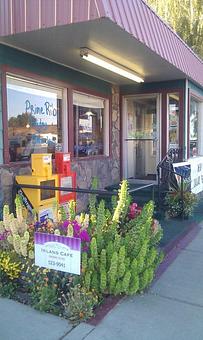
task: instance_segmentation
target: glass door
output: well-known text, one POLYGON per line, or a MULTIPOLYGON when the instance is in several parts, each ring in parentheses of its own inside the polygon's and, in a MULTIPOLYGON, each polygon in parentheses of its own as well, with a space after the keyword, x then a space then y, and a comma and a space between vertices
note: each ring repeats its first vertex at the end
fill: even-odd
POLYGON ((158 106, 159 100, 157 95, 152 95, 150 96, 135 96, 127 98, 125 110, 126 110, 125 128, 124 153, 125 153, 124 158, 125 177, 130 178, 136 178, 146 180, 156 180, 156 168, 159 158, 159 125, 157 111, 158 113, 158 106))

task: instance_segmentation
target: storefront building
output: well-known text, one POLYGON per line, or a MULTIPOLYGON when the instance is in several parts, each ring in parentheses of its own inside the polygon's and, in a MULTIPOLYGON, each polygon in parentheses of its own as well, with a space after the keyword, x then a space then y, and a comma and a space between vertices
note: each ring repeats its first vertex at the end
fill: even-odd
MULTIPOLYGON (((105 0, 2 0, 0 11, 0 81, 1 88, 0 103, 0 205, 11 200, 11 191, 14 175, 30 173, 30 154, 52 152, 54 160, 55 150, 71 151, 73 168, 77 173, 77 184, 81 189, 90 187, 92 177, 98 176, 101 188, 120 182, 122 177, 156 180, 156 166, 170 148, 182 148, 182 159, 195 158, 202 167, 203 143, 203 63, 183 41, 141 0, 124 1, 105 0)), ((85 197, 80 199, 80 204, 84 203, 85 197)))

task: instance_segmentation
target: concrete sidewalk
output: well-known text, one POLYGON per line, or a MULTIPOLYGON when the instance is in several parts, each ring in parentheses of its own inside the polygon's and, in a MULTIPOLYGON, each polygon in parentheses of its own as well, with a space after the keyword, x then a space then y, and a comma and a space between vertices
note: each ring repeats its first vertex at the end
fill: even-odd
POLYGON ((138 296, 126 298, 119 303, 96 327, 83 323, 74 328, 66 321, 48 314, 42 314, 28 307, 6 299, 0 299, 0 340, 92 340, 190 340, 203 340, 203 223, 199 233, 196 237, 185 249, 182 249, 179 255, 147 293, 142 296, 138 296))

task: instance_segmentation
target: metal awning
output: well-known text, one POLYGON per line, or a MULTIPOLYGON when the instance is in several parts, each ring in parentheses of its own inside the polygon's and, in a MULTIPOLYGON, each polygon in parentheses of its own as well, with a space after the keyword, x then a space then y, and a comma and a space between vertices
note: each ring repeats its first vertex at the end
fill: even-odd
POLYGON ((95 66, 86 63, 80 58, 79 51, 80 47, 86 47, 133 70, 143 76, 146 82, 188 78, 203 86, 203 62, 194 53, 151 9, 143 0, 25 0, 17 0, 13 1, 1 0, 0 5, 0 42, 73 68, 117 84, 123 84, 127 81, 118 76, 114 76, 107 71, 102 70, 95 66))

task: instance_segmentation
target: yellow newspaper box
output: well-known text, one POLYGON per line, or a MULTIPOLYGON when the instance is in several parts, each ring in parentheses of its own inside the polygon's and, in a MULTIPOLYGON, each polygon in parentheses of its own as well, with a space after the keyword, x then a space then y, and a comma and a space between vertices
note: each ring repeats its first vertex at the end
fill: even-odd
POLYGON ((32 175, 33 176, 50 177, 52 174, 52 154, 32 154, 31 157, 32 175))
MULTIPOLYGON (((58 198, 57 196, 57 192, 55 190, 43 189, 38 189, 22 188, 22 190, 26 197, 29 202, 36 211, 39 212, 39 209, 43 206, 50 206, 54 205, 54 204, 58 198)), ((18 184, 22 184, 39 185, 49 186, 53 187, 58 186, 58 176, 56 175, 52 175, 48 177, 38 176, 33 176, 25 175, 23 176, 16 176, 16 180, 18 184)))
MULTIPOLYGON (((58 200, 58 195, 57 191, 49 189, 23 188, 18 189, 18 193, 22 198, 24 204, 31 213, 33 209, 37 212, 39 221, 44 221, 48 217, 54 219, 54 208, 53 208, 58 200)), ((32 175, 28 175, 16 176, 16 183, 26 185, 26 184, 39 186, 56 187, 58 186, 58 175, 52 175, 52 154, 31 154, 31 161, 32 175)))

